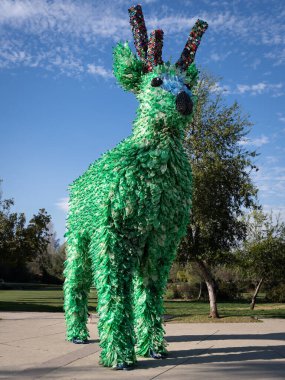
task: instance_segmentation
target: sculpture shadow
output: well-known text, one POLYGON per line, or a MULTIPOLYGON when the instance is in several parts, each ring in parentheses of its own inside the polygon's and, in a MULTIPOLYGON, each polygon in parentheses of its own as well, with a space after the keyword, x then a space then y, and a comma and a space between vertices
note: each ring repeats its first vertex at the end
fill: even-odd
POLYGON ((207 341, 228 340, 245 340, 243 339, 250 340, 285 340, 285 332, 277 332, 279 333, 257 334, 217 334, 205 335, 191 335, 171 336, 167 336, 166 340, 168 343, 177 342, 199 342, 207 340, 207 341))
MULTIPOLYGON (((272 360, 280 359, 284 359, 285 351, 285 343, 284 345, 260 346, 245 346, 217 348, 213 347, 214 346, 208 348, 180 350, 170 352, 168 358, 164 360, 153 360, 139 359, 138 368, 144 368, 165 367, 190 364, 211 364, 234 363, 239 362, 247 365, 252 361, 264 360, 273 365, 272 360)), ((278 362, 278 366, 281 366, 285 372, 285 361, 278 362)))
MULTIPOLYGON (((168 358, 163 360, 155 360, 138 358, 138 363, 130 373, 130 377, 135 376, 136 370, 161 369, 161 372, 156 374, 154 377, 159 376, 168 371, 178 366, 189 365, 189 370, 192 365, 202 365, 198 370, 203 373, 204 378, 212 378, 213 365, 217 374, 222 373, 226 376, 230 377, 233 371, 238 371, 240 378, 248 379, 250 374, 250 379, 260 379, 260 374, 268 375, 270 379, 276 378, 281 379, 285 371, 285 361, 275 359, 284 359, 285 349, 285 343, 284 345, 260 346, 235 346, 219 348, 220 347, 195 348, 184 350, 171 351, 168 358), (208 364, 211 366, 202 366, 208 364), (205 377, 208 372, 209 376, 205 377)), ((98 363, 94 360, 94 365, 80 366, 73 367, 67 366, 43 366, 36 368, 29 368, 25 370, 7 370, 3 368, 0 372, 0 376, 25 379, 38 378, 42 376, 46 376, 53 371, 58 371, 59 376, 70 376, 72 379, 75 372, 79 375, 85 373, 92 374, 92 379, 96 371, 100 370, 99 374, 108 373, 110 369, 98 368, 98 363)), ((97 340, 90 340, 90 343, 97 343, 97 340)), ((190 370, 195 372, 194 366, 190 370)), ((128 378, 127 373, 125 378, 128 378)))

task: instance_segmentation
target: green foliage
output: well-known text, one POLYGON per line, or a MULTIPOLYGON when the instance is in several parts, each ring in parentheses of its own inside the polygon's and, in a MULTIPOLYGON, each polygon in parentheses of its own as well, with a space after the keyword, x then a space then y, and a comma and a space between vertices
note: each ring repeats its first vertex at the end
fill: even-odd
POLYGON ((177 286, 177 291, 180 296, 179 298, 186 299, 190 299, 194 298, 197 293, 197 291, 193 292, 193 287, 188 283, 184 282, 180 284, 175 285, 177 286))
POLYGON ((199 284, 197 283, 179 282, 177 283, 169 284, 167 290, 165 294, 165 298, 168 299, 196 299, 199 292, 199 284))
POLYGON ((266 294, 266 299, 271 302, 285 303, 285 283, 283 282, 269 289, 266 294))
POLYGON ((194 185, 193 190, 193 204, 190 224, 187 237, 180 249, 180 261, 193 260, 197 258, 206 260, 208 264, 224 263, 229 250, 245 237, 246 225, 240 218, 246 208, 256 207, 255 199, 257 192, 250 177, 250 171, 256 169, 253 160, 257 153, 245 150, 240 143, 251 127, 247 117, 242 115, 237 102, 230 106, 225 105, 220 94, 213 93, 215 82, 212 78, 204 74, 196 91, 197 99, 196 112, 190 124, 185 142, 185 147, 188 153, 192 168, 194 185))
POLYGON ((55 248, 51 246, 51 242, 50 241, 47 250, 43 255, 39 255, 33 260, 27 264, 27 267, 31 276, 36 280, 48 284, 59 284, 63 283, 64 277, 63 279, 64 261, 66 260, 65 249, 65 243, 55 248))
POLYGON ((165 293, 165 299, 177 299, 181 298, 181 295, 178 293, 177 286, 176 284, 169 284, 165 293))
POLYGON ((48 226, 50 222, 51 218, 44 209, 40 209, 39 212, 32 217, 27 225, 24 213, 12 213, 11 208, 14 204, 13 199, 2 199, 2 194, 0 197, 0 277, 7 281, 16 280, 28 280, 30 275, 27 269, 27 265, 38 257, 45 254, 48 244, 50 235, 48 226))
POLYGON ((237 102, 229 106, 224 103, 221 94, 216 92, 216 81, 204 73, 195 91, 197 99, 195 113, 187 131, 185 142, 185 147, 191 164, 193 176, 193 188, 191 220, 187 230, 187 235, 180 245, 178 260, 183 263, 191 261, 197 263, 197 268, 205 280, 209 292, 210 308, 210 313, 215 319, 218 315, 216 299, 217 284, 213 275, 212 271, 215 266, 229 262, 232 258, 231 251, 246 236, 246 225, 241 218, 247 208, 255 208, 257 191, 250 177, 251 170, 256 170, 253 160, 257 154, 253 151, 246 150, 241 143, 251 126, 247 116, 243 115, 237 102))
POLYGON ((173 273, 172 281, 175 282, 182 282, 195 283, 199 283, 201 280, 201 278, 197 272, 196 268, 194 267, 193 263, 189 263, 186 265, 182 265, 176 262, 175 262, 172 269, 173 273))
POLYGON ((236 282, 230 281, 218 280, 217 283, 218 287, 217 296, 218 301, 234 301, 242 299, 240 290, 236 282))
POLYGON ((185 261, 197 258, 206 260, 208 264, 224 263, 229 250, 245 237, 246 225, 240 218, 243 214, 245 209, 256 206, 255 199, 257 192, 250 177, 250 171, 256 169, 253 160, 257 153, 245 150, 240 143, 248 132, 251 126, 247 117, 242 115, 237 102, 230 106, 225 105, 220 94, 213 93, 215 82, 212 78, 204 74, 197 89, 197 99, 196 112, 190 124, 185 142, 185 146, 191 163, 194 183, 193 190, 191 222, 189 226, 187 237, 181 250, 180 259, 185 261))
POLYGON ((51 255, 51 275, 56 278, 60 281, 63 282, 64 278, 63 276, 64 266, 64 262, 66 259, 66 247, 64 242, 56 251, 55 254, 51 255))
POLYGON ((248 235, 247 239, 237 254, 243 274, 247 279, 257 283, 261 278, 265 281, 281 281, 285 279, 284 266, 285 268, 285 223, 280 221, 278 217, 275 221, 272 214, 266 214, 261 211, 255 211, 245 217, 244 220, 247 226, 248 235))

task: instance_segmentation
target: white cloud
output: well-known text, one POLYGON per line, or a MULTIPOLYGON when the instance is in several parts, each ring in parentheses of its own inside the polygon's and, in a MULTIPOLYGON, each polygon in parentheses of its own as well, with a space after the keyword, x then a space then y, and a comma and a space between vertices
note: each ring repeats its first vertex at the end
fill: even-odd
POLYGON ((278 66, 284 63, 285 61, 285 48, 281 48, 280 45, 278 48, 265 54, 265 57, 270 59, 273 60, 273 66, 278 66))
POLYGON ((275 97, 284 95, 283 90, 284 86, 283 83, 275 83, 261 82, 254 84, 238 84, 234 87, 227 85, 222 85, 217 81, 211 90, 213 93, 220 92, 224 93, 228 95, 230 94, 247 95, 261 95, 267 93, 271 94, 272 97, 275 97))
POLYGON ((273 217, 275 220, 278 219, 281 221, 285 222, 285 206, 281 205, 277 205, 265 204, 263 205, 263 209, 266 213, 271 214, 272 212, 273 217))
MULTIPOLYGON (((8 68, 16 66, 39 67, 58 70, 62 73, 80 75, 85 72, 103 77, 110 77, 110 73, 96 57, 96 53, 108 43, 113 43, 119 40, 131 39, 127 9, 130 3, 124 0, 113 1, 109 0, 94 1, 90 0, 0 0, 0 68, 8 68), (94 59, 92 63, 96 68, 102 66, 104 70, 88 70, 87 62, 91 61, 85 57, 92 52, 94 59), (55 52, 58 48, 61 52, 60 56, 55 52)), ((180 39, 185 32, 185 42, 189 32, 197 18, 205 19, 209 22, 208 46, 215 47, 222 44, 224 39, 231 35, 235 42, 241 39, 246 47, 252 44, 257 45, 276 46, 276 50, 270 54, 279 54, 278 61, 283 62, 285 55, 280 46, 285 43, 285 26, 282 14, 278 13, 273 22, 266 14, 259 12, 250 15, 236 13, 233 7, 223 4, 223 9, 217 11, 212 7, 200 8, 199 13, 189 17, 176 9, 162 4, 152 7, 146 7, 145 17, 148 30, 155 28, 163 28, 166 36, 179 34, 180 39)), ((210 60, 217 62, 225 59, 231 52, 227 50, 221 54, 216 50, 208 56, 210 60)), ((261 87, 262 83, 255 88, 240 87, 241 92, 258 94, 266 90, 261 87)), ((257 58, 252 64, 255 68, 260 62, 261 58, 257 58)), ((145 0, 149 5, 157 0, 145 0)), ((282 96, 276 90, 272 96, 282 96)), ((270 60, 274 56, 267 55, 270 60)))
POLYGON ((252 63, 249 64, 249 66, 253 68, 255 71, 257 68, 261 63, 261 59, 257 58, 255 58, 252 63))
POLYGON ((280 121, 283 123, 285 123, 285 116, 281 113, 277 113, 278 119, 280 121))
POLYGON ((236 87, 235 93, 242 94, 246 94, 257 95, 262 94, 266 92, 270 92, 276 93, 276 91, 280 91, 283 87, 283 83, 272 84, 265 82, 258 82, 260 83, 248 85, 250 84, 237 84, 236 87))
POLYGON ((71 0, 54 1, 38 0, 0 0, 0 69, 22 66, 29 67, 40 67, 45 69, 52 70, 69 75, 80 75, 86 73, 103 77, 110 77, 109 71, 105 69, 103 64, 97 65, 96 53, 101 50, 106 41, 115 41, 121 38, 125 39, 130 33, 127 17, 121 17, 121 10, 109 1, 91 2, 71 0), (97 70, 88 69, 86 62, 90 61, 88 54, 93 51, 94 62, 92 64, 97 70))
POLYGON ((255 93, 261 94, 260 93, 264 92, 264 91, 266 87, 265 83, 260 83, 253 85, 241 84, 237 84, 237 92, 241 94, 248 92, 256 94, 255 93))
POLYGON ((249 138, 244 138, 241 142, 240 140, 240 145, 244 145, 245 146, 249 145, 251 146, 260 147, 264 145, 265 144, 269 143, 269 138, 266 136, 262 135, 261 137, 251 139, 249 138))
POLYGON ((66 212, 68 211, 68 204, 69 198, 65 197, 64 198, 60 198, 58 202, 56 202, 56 206, 60 209, 66 212))
POLYGON ((285 221, 285 167, 279 166, 273 166, 269 164, 259 166, 259 171, 253 174, 253 178, 259 190, 259 197, 264 210, 267 213, 272 213, 274 217, 280 216, 280 220, 285 221))
POLYGON ((231 93, 230 86, 226 85, 223 85, 219 83, 221 82, 217 82, 211 87, 210 91, 213 93, 222 93, 227 94, 231 93))
POLYGON ((269 164, 264 165, 259 165, 259 171, 253 174, 254 181, 257 183, 258 187, 262 192, 263 198, 268 199, 282 200, 284 206, 285 202, 285 167, 279 166, 273 166, 269 164))
POLYGON ((88 64, 87 67, 87 72, 91 74, 100 76, 106 79, 113 77, 113 75, 111 71, 106 69, 102 66, 100 65, 88 64))
POLYGON ((279 160, 277 157, 273 156, 266 156, 266 159, 269 164, 273 163, 277 163, 279 160))
POLYGON ((260 147, 265 144, 269 143, 269 139, 268 137, 263 135, 263 136, 259 137, 261 138, 256 138, 251 140, 251 145, 255 146, 256 147, 260 147))
POLYGON ((209 61, 220 62, 221 62, 227 59, 227 57, 231 55, 232 53, 232 51, 230 50, 226 52, 222 52, 221 54, 215 51, 215 52, 210 53, 209 57, 209 61))
POLYGON ((215 52, 210 55, 210 60, 215 61, 213 62, 217 62, 221 60, 221 56, 215 52))
POLYGON ((120 13, 119 9, 115 13, 115 7, 112 8, 110 4, 106 8, 106 2, 88 2, 68 0, 62 1, 30 0, 1 0, 0 5, 0 25, 16 29, 24 29, 30 34, 40 34, 47 31, 58 34, 62 33, 71 35, 85 39, 87 41, 92 41, 95 36, 110 37, 116 35, 121 36, 122 27, 127 26, 128 20, 125 18, 120 18, 120 13))

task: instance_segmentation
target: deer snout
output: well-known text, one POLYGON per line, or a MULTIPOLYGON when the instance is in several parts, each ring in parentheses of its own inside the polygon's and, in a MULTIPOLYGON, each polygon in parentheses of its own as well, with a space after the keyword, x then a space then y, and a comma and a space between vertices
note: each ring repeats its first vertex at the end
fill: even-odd
POLYGON ((185 116, 191 114, 193 109, 193 103, 190 97, 185 91, 182 91, 177 95, 176 100, 176 108, 178 112, 185 116))

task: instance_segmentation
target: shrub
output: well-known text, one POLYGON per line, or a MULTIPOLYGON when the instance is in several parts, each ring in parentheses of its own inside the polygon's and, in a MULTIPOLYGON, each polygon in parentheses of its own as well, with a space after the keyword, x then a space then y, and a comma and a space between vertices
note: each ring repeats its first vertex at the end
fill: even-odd
POLYGON ((266 294, 266 300, 274 302, 282 303, 285 302, 285 284, 283 283, 282 283, 271 288, 266 294))
POLYGON ((176 298, 174 296, 174 291, 172 287, 168 287, 166 291, 164 296, 166 300, 167 299, 172 299, 176 298))
POLYGON ((241 299, 241 294, 240 290, 235 282, 231 281, 225 281, 219 280, 217 283, 218 286, 217 297, 219 301, 228 301, 241 299))
POLYGON ((177 284, 169 283, 165 294, 165 298, 168 299, 184 299, 186 300, 196 298, 199 292, 199 289, 196 283, 193 285, 186 282, 182 282, 180 283, 175 283, 177 284))
POLYGON ((178 298, 183 299, 190 299, 194 298, 194 295, 193 288, 190 284, 185 282, 177 285, 177 292, 179 296, 178 298))

